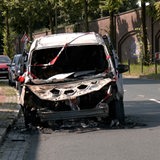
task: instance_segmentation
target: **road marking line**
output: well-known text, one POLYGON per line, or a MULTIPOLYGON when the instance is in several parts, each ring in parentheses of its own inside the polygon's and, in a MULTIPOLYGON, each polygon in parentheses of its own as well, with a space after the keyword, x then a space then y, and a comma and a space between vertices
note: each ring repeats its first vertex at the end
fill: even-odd
POLYGON ((160 104, 160 101, 159 101, 155 99, 150 99, 148 100, 153 101, 160 104))
POLYGON ((144 99, 144 95, 138 95, 139 97, 143 97, 144 99))

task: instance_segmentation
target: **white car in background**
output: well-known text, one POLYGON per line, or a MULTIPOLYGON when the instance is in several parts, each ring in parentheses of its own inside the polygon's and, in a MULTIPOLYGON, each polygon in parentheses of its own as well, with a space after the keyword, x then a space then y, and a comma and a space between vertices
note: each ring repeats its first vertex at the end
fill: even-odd
POLYGON ((117 119, 120 123, 124 123, 123 88, 123 83, 121 73, 128 71, 128 66, 119 64, 118 59, 114 51, 110 48, 110 43, 109 39, 105 37, 105 41, 99 34, 92 32, 86 33, 65 33, 50 35, 36 39, 34 41, 31 46, 28 56, 28 62, 27 71, 25 74, 25 81, 22 89, 21 98, 21 104, 24 115, 26 128, 31 124, 36 126, 37 120, 46 121, 62 121, 68 119, 94 118, 101 119, 109 118, 111 120, 117 119))

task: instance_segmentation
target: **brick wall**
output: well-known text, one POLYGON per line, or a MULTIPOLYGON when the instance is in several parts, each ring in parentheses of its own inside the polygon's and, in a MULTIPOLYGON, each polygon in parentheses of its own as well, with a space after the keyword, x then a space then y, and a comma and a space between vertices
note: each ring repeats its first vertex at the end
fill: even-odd
MULTIPOLYGON (((115 15, 116 31, 116 49, 120 59, 123 63, 129 60, 132 62, 137 62, 140 54, 140 46, 139 42, 137 38, 137 28, 140 28, 141 24, 141 9, 136 9, 138 10, 134 10, 127 12, 115 15)), ((160 21, 157 21, 153 23, 153 21, 151 17, 147 16, 146 20, 147 28, 148 40, 150 47, 150 52, 153 58, 155 52, 160 51, 160 21)), ((90 31, 93 31, 98 33, 102 35, 109 33, 109 23, 110 25, 109 17, 105 17, 89 22, 89 27, 90 31)), ((59 34, 61 32, 66 32, 83 31, 83 27, 84 25, 79 23, 74 25, 67 26, 58 30, 59 34)), ((34 34, 34 38, 46 35, 45 31, 44 32, 34 34)), ((47 34, 51 34, 49 31, 47 34)))

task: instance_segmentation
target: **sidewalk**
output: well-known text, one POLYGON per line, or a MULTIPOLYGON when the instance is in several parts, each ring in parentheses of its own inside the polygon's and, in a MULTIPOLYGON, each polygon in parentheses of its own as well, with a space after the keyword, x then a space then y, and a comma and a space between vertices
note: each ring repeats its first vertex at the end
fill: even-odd
POLYGON ((15 121, 18 116, 20 110, 20 106, 18 104, 18 94, 17 90, 13 87, 8 86, 7 80, 6 82, 0 81, 0 144, 2 143, 5 137, 7 132, 10 127, 15 121))

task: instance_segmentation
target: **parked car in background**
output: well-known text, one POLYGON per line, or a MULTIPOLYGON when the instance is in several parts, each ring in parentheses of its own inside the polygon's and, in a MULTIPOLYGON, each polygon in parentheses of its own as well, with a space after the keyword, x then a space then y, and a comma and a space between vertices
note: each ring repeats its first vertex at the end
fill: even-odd
POLYGON ((22 56, 22 54, 15 54, 10 64, 8 64, 8 77, 9 85, 13 86, 16 85, 16 81, 15 80, 16 76, 20 75, 19 74, 18 71, 19 73, 19 63, 22 56))
POLYGON ((25 72, 26 65, 25 58, 23 54, 15 54, 12 61, 11 62, 8 66, 9 66, 8 70, 9 84, 9 85, 13 86, 14 85, 17 87, 15 88, 19 90, 20 86, 20 83, 17 81, 16 80, 17 77, 21 75, 25 72))
POLYGON ((104 40, 99 34, 92 32, 87 33, 66 33, 56 34, 38 38, 32 44, 28 56, 28 64, 24 79, 24 82, 21 94, 20 102, 24 116, 26 127, 31 126, 28 124, 36 125, 37 120, 44 121, 62 121, 68 119, 97 118, 97 120, 108 118, 112 120, 117 120, 121 123, 124 123, 123 88, 122 73, 128 71, 128 65, 119 64, 117 55, 109 47, 104 40))
POLYGON ((5 55, 0 55, 0 78, 8 78, 8 66, 7 63, 8 65, 11 61, 9 57, 5 55))
POLYGON ((27 64, 27 60, 28 56, 26 52, 24 52, 21 56, 18 62, 18 66, 15 70, 16 75, 15 73, 16 78, 15 76, 16 82, 16 88, 19 92, 20 95, 21 93, 21 91, 22 87, 21 82, 17 81, 17 79, 18 77, 23 75, 26 71, 27 64))

